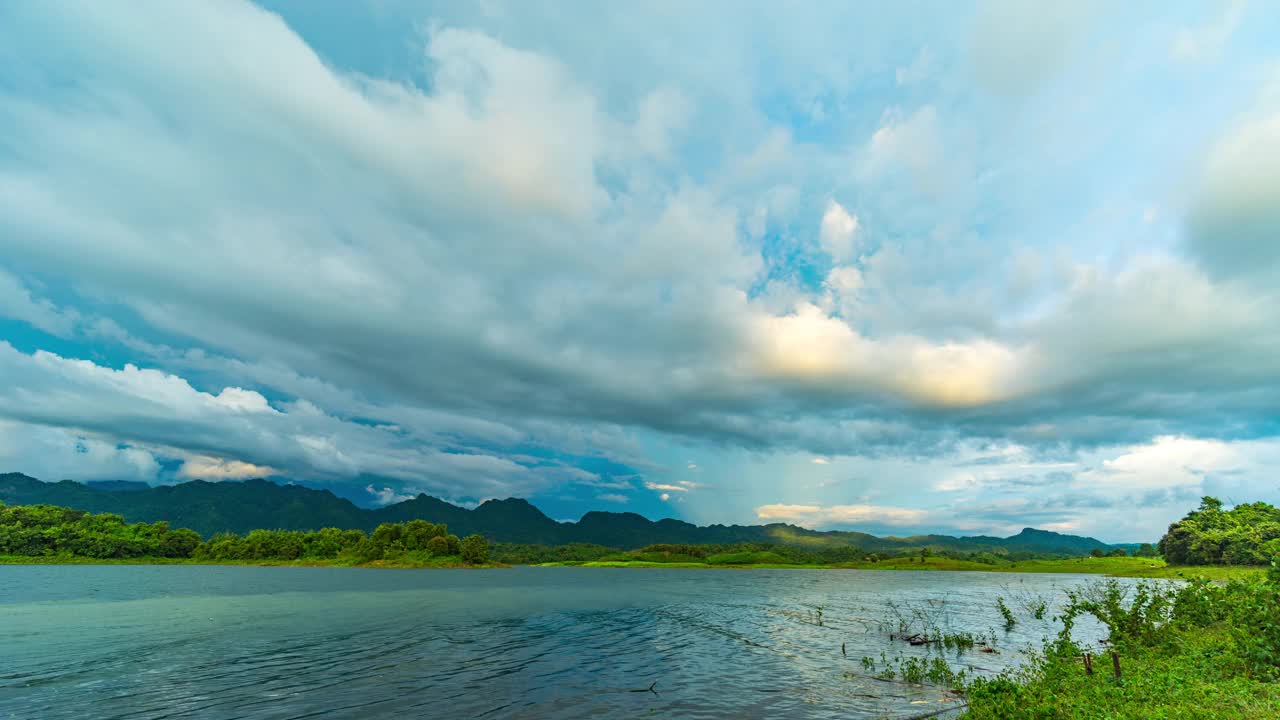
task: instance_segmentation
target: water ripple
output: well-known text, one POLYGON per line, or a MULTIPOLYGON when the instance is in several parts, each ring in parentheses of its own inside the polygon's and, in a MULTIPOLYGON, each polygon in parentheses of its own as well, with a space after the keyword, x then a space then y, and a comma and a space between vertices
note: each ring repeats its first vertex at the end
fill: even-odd
MULTIPOLYGON (((941 689, 868 677, 858 661, 865 655, 925 656, 930 650, 889 642, 884 624, 888 603, 929 613, 940 626, 983 633, 999 622, 990 601, 1014 582, 1016 591, 1055 597, 1082 579, 1073 576, 789 571, 700 572, 531 568, 474 572, 264 568, 18 567, 0 567, 0 637, 0 718, 159 720, 169 718, 284 720, 311 718, 575 718, 650 716, 688 718, 866 718, 907 715, 954 700, 941 689)), ((1002 655, 952 654, 950 660, 986 673, 1020 661, 1019 650, 1053 631, 1050 622, 1026 619, 1015 632, 999 634, 1002 655)))

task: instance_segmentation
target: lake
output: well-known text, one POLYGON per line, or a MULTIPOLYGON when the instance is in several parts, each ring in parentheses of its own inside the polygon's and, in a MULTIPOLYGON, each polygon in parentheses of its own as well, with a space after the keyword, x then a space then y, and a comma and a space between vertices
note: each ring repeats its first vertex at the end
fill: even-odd
MULTIPOLYGON (((897 617, 926 616, 943 629, 993 634, 1000 654, 947 652, 954 665, 990 673, 1019 662, 1022 649, 1055 632, 1052 606, 1041 622, 1022 609, 1038 598, 1060 598, 1062 590, 1091 580, 1078 575, 802 570, 723 570, 544 568, 453 570, 200 566, 0 566, 0 718, 40 719, 279 718, 581 718, 596 717, 715 718, 861 718, 909 716, 945 706, 943 689, 877 680, 862 667, 861 657, 928 657, 930 650, 888 638, 897 617), (1020 616, 1015 628, 1007 633, 993 603, 1002 595, 1020 616)), ((1082 622, 1079 634, 1098 638, 1099 628, 1082 622)))

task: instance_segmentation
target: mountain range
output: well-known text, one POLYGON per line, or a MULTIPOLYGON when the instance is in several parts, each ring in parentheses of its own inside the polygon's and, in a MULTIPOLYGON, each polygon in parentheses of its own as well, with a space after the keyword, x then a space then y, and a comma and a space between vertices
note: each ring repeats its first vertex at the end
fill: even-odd
POLYGON ((922 547, 968 552, 995 551, 1085 555, 1094 549, 1133 548, 1137 545, 1109 545, 1092 538, 1027 528, 1012 537, 927 535, 904 537, 881 537, 853 531, 817 531, 787 524, 698 526, 675 519, 650 520, 636 513, 592 511, 576 522, 557 522, 523 499, 489 500, 470 510, 424 494, 380 508, 364 509, 325 490, 261 480, 213 483, 199 480, 173 485, 152 487, 142 483, 114 481, 84 483, 68 480, 49 483, 18 473, 0 474, 0 502, 13 505, 49 504, 96 512, 118 513, 131 522, 167 521, 174 527, 189 527, 206 537, 219 532, 245 533, 253 529, 311 530, 326 527, 351 528, 369 531, 381 523, 421 519, 445 524, 458 536, 479 533, 496 542, 556 545, 579 542, 629 549, 657 543, 691 544, 765 542, 812 546, 855 546, 872 553, 922 547))

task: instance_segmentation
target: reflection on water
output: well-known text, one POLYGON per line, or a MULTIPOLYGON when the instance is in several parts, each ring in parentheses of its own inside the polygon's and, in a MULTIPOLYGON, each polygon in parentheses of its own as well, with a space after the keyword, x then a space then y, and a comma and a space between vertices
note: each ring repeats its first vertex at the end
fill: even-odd
POLYGON ((943 629, 995 634, 1000 654, 948 652, 953 665, 989 673, 1018 662, 1022 650, 1054 632, 1052 606, 1040 622, 1025 612, 1012 632, 1003 631, 994 598, 1061 598, 1061 589, 1085 582, 1080 576, 915 572, 526 568, 468 571, 216 567, 0 566, 0 718, 388 718, 517 717, 849 718, 900 717, 939 707, 949 700, 942 689, 876 680, 862 668, 861 657, 927 656, 929 649, 890 642, 885 622, 891 603, 900 615, 924 614, 943 629))

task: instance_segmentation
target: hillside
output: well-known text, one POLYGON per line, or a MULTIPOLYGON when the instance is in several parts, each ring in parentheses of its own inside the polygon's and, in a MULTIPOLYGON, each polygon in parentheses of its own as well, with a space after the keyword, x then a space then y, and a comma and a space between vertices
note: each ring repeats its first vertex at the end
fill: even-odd
POLYGON ((634 513, 588 512, 578 522, 558 523, 523 499, 490 500, 471 510, 425 495, 378 509, 364 509, 327 491, 260 480, 214 483, 195 481, 169 486, 142 488, 133 483, 96 483, 92 486, 68 480, 49 484, 19 473, 0 475, 0 502, 14 505, 47 504, 122 515, 128 522, 168 521, 176 527, 190 527, 206 537, 222 531, 244 533, 257 528, 308 530, 330 527, 370 531, 382 523, 420 519, 446 524, 455 535, 480 534, 498 542, 556 545, 580 542, 627 549, 658 543, 691 544, 761 542, 814 546, 855 546, 872 553, 921 547, 966 552, 999 551, 1085 555, 1095 548, 1114 548, 1095 539, 1027 528, 1010 538, 931 535, 901 538, 873 536, 865 533, 838 531, 819 532, 787 524, 698 526, 674 519, 652 521, 634 513))

